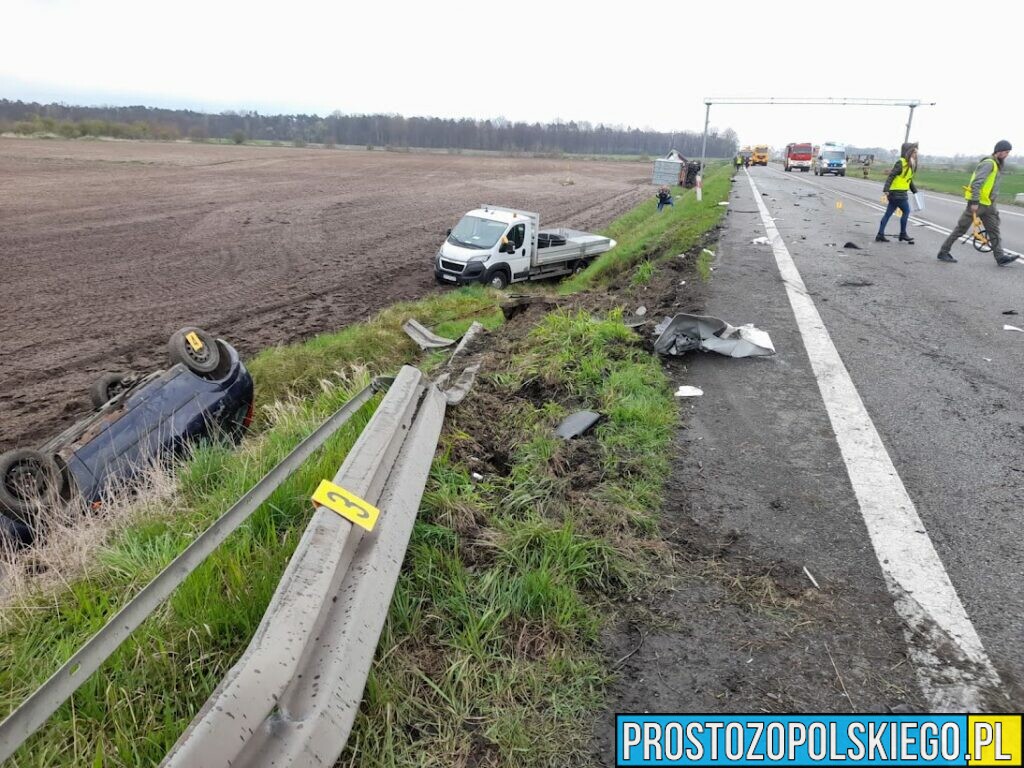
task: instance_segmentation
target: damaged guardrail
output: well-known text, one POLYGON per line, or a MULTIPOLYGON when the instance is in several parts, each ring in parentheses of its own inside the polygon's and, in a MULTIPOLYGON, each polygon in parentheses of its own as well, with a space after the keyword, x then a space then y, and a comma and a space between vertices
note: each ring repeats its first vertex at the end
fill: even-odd
POLYGON ((11 756, 109 657, 146 618, 169 597, 178 586, 234 531, 316 450, 344 424, 377 392, 386 391, 393 378, 378 377, 348 401, 299 444, 213 524, 196 539, 112 618, 42 685, 0 724, 0 763, 11 756))
POLYGON ((328 491, 343 501, 336 511, 323 506, 316 511, 246 652, 227 675, 161 765, 179 768, 250 766, 333 765, 347 742, 387 613, 437 444, 446 408, 446 397, 415 368, 404 367, 336 475, 328 491), (383 511, 380 524, 367 531, 351 519, 372 518, 377 506, 383 511))

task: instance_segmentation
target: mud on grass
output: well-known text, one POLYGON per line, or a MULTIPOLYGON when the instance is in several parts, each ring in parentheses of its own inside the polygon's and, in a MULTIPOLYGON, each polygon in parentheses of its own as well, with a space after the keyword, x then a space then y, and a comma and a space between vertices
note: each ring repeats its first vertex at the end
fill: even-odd
POLYGON ((601 709, 609 672, 598 638, 612 595, 622 600, 643 587, 652 561, 666 556, 647 511, 657 506, 676 411, 662 372, 615 311, 593 318, 584 296, 560 308, 541 301, 509 320, 483 353, 481 373, 470 397, 450 411, 362 707, 343 765, 571 766, 593 764, 587 752, 588 725, 601 709), (591 432, 569 442, 553 436, 565 415, 580 409, 595 410, 604 416, 591 432))

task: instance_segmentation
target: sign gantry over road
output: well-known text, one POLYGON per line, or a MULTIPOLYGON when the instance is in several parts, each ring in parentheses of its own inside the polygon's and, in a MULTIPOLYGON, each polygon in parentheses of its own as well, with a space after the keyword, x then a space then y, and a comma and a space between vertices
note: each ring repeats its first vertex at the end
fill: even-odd
POLYGON ((922 106, 934 106, 936 102, 925 102, 915 99, 882 99, 835 97, 809 98, 770 97, 706 97, 704 101, 706 108, 706 115, 703 138, 701 163, 702 173, 706 158, 707 135, 712 104, 769 105, 815 105, 848 106, 885 106, 908 107, 909 113, 905 134, 904 143, 908 141, 915 108, 922 106))

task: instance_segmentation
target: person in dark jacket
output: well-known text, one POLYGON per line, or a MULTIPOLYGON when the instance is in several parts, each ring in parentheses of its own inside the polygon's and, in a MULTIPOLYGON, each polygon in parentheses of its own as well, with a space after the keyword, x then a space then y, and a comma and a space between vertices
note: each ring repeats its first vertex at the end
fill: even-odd
POLYGON ((673 197, 667 186, 662 186, 657 193, 657 210, 660 211, 666 206, 674 206, 673 197))
POLYGON ((972 225, 975 214, 980 219, 992 248, 992 252, 997 264, 1003 266, 1016 260, 1019 256, 1006 254, 1002 248, 1000 234, 1000 218, 995 203, 998 194, 1000 178, 1005 160, 1012 149, 1011 142, 1001 139, 995 146, 992 155, 984 158, 979 162, 968 184, 964 189, 964 196, 967 202, 967 206, 950 235, 942 245, 937 256, 940 261, 956 263, 950 251, 952 246, 972 225))
POLYGON ((901 148, 901 154, 887 178, 883 188, 883 194, 887 197, 888 205, 880 223, 878 232, 875 238, 876 242, 890 242, 885 235, 885 228, 894 212, 898 209, 901 211, 899 240, 913 245, 914 239, 908 235, 907 228, 910 212, 909 195, 918 192, 913 180, 913 176, 917 168, 918 143, 904 143, 901 148))

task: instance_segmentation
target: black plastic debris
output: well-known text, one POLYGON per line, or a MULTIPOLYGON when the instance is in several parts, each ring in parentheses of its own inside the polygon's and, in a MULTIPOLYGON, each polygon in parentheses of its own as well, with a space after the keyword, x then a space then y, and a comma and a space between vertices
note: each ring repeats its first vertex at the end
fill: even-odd
POLYGON ((1018 311, 1014 310, 1006 310, 1008 311, 1003 311, 1002 314, 1007 315, 1019 315, 1018 311))
POLYGON ((851 241, 847 241, 842 247, 845 249, 859 249, 861 247, 851 241))
POLYGON ((600 419, 601 415, 595 412, 589 411, 581 411, 572 414, 564 419, 556 430, 556 435, 567 440, 584 434, 592 428, 600 419))

